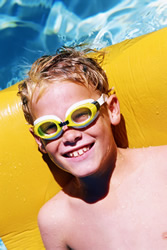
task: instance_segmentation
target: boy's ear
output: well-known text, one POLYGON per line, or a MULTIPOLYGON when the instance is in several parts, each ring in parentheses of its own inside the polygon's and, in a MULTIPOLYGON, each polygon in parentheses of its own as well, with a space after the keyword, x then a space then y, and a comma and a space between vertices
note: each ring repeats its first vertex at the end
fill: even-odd
POLYGON ((108 111, 111 123, 113 124, 111 125, 118 125, 121 119, 120 108, 119 102, 117 97, 115 96, 117 95, 112 95, 110 96, 109 96, 107 101, 108 107, 108 111))
POLYGON ((35 135, 32 126, 29 130, 31 134, 32 134, 36 141, 38 145, 39 149, 42 153, 47 153, 45 147, 45 146, 41 138, 35 135))

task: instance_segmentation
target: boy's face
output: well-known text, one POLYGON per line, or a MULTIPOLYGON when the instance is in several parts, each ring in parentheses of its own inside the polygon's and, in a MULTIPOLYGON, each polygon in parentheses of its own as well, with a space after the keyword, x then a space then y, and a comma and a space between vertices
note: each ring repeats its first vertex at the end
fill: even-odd
MULTIPOLYGON (((102 170, 106 166, 110 165, 113 158, 116 152, 116 148, 111 129, 111 122, 115 125, 119 122, 119 109, 117 113, 113 106, 119 106, 116 96, 112 106, 109 100, 110 110, 104 104, 100 109, 100 113, 96 120, 86 127, 81 129, 64 126, 62 135, 58 138, 53 140, 42 141, 41 139, 36 137, 36 140, 42 152, 47 153, 54 162, 57 165, 63 169, 78 177, 83 177, 97 173, 102 170), (114 115, 118 113, 118 118, 114 115)), ((78 84, 71 82, 55 83, 49 84, 47 89, 37 102, 35 102, 35 94, 32 103, 33 119, 35 120, 40 117, 46 115, 57 115, 63 122, 65 119, 65 114, 68 108, 75 103, 87 99, 92 99, 97 100, 100 96, 97 92, 93 92, 92 90, 78 84)))

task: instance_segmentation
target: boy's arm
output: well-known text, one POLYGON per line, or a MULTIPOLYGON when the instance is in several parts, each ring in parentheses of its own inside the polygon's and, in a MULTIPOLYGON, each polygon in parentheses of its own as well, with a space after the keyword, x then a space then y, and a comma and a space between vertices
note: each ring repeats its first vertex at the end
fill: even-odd
POLYGON ((44 245, 47 250, 65 250, 69 249, 66 243, 65 234, 66 236, 65 230, 65 226, 67 222, 64 217, 63 209, 58 206, 57 206, 56 202, 52 201, 50 201, 44 205, 41 209, 38 215, 38 223, 41 235, 44 245))

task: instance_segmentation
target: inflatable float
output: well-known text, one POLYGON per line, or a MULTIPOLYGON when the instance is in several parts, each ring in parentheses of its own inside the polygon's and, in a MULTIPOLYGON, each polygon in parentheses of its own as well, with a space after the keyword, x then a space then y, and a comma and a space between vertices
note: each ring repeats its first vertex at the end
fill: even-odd
MULTIPOLYGON (((20 100, 17 96, 17 84, 0 92, 0 152, 0 237, 4 243, 7 249, 18 250, 18 249, 39 250, 44 249, 37 224, 37 215, 40 208, 46 201, 58 192, 63 185, 69 180, 70 176, 53 165, 49 159, 38 151, 35 141, 29 132, 21 108, 20 100)), ((120 102, 122 117, 121 124, 115 128, 115 137, 118 145, 122 147, 142 147, 158 145, 162 145, 167 143, 167 100, 166 96, 167 90, 167 72, 166 68, 167 50, 167 29, 165 28, 155 32, 105 48, 106 54, 103 64, 103 67, 108 75, 110 86, 114 86, 115 90, 120 102)))

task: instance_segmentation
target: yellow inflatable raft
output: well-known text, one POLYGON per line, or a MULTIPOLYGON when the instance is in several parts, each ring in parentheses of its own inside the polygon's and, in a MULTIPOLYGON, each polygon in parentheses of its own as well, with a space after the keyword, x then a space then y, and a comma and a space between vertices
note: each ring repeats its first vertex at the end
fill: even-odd
MULTIPOLYGON (((37 150, 37 146, 33 138, 29 132, 21 110, 20 100, 17 96, 17 84, 0 92, 0 179, 0 237, 8 249, 15 250, 21 249, 34 250, 44 250, 37 224, 37 215, 40 208, 45 202, 59 191, 61 187, 69 180, 70 176, 57 168, 37 150)), ((121 124, 115 130, 118 145, 124 147, 140 147, 167 144, 167 100, 166 96, 167 90, 167 72, 166 68, 167 50, 167 28, 130 40, 105 48, 107 52, 103 65, 109 78, 110 86, 114 86, 120 102, 122 117, 121 124)))

